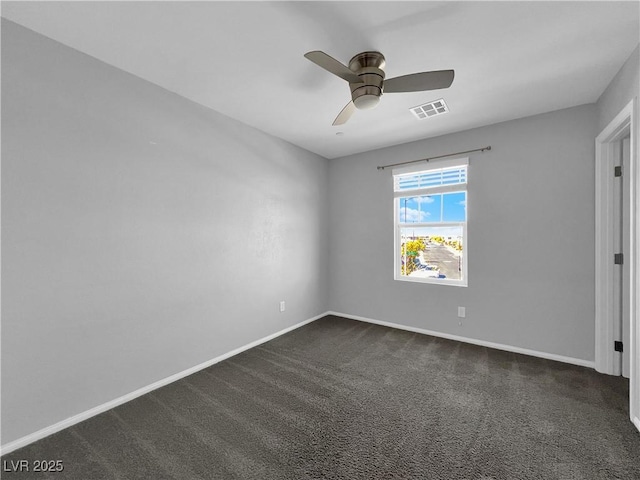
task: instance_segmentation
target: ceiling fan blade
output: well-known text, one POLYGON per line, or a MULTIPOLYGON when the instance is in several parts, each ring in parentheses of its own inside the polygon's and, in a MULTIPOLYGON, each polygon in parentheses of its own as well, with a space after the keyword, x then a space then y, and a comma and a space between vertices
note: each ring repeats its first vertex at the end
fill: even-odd
POLYGON ((454 77, 454 70, 443 70, 439 71, 424 72, 395 77, 384 81, 383 88, 383 93, 410 92, 433 90, 447 88, 452 84, 454 77))
POLYGON ((311 51, 304 55, 307 59, 333 74, 351 83, 363 83, 359 76, 354 73, 354 72, 337 60, 321 51, 311 51))
POLYGON ((341 125, 347 122, 352 115, 355 111, 357 106, 351 100, 342 110, 338 115, 334 121, 332 125, 335 126, 341 125))

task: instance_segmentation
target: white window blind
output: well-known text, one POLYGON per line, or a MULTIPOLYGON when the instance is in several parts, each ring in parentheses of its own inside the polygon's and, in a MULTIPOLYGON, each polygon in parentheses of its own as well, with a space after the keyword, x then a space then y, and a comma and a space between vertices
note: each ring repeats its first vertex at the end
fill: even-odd
POLYGON ((430 188, 452 185, 462 185, 467 183, 467 167, 465 166, 442 169, 397 175, 394 176, 394 192, 419 189, 432 189, 430 188))

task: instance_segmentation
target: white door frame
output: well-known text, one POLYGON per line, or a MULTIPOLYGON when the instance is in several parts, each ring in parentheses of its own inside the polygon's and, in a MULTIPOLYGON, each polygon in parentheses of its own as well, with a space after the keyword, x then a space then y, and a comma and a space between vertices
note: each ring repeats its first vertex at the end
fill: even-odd
POLYGON ((595 365, 598 372, 614 375, 620 375, 620 354, 614 351, 615 332, 618 327, 614 323, 614 275, 616 266, 613 261, 615 251, 613 243, 614 221, 613 195, 615 158, 619 151, 616 144, 629 133, 630 137, 630 152, 629 171, 622 174, 630 176, 630 190, 628 212, 624 217, 630 220, 629 239, 630 251, 625 254, 625 263, 629 262, 630 272, 630 283, 623 287, 628 289, 630 305, 630 345, 623 345, 630 350, 630 416, 633 423, 640 429, 640 349, 640 322, 638 316, 638 300, 640 296, 640 267, 638 243, 640 236, 640 222, 635 221, 640 208, 640 197, 637 193, 640 185, 640 168, 638 168, 638 134, 636 122, 636 101, 634 97, 598 136, 595 142, 596 161, 595 165, 596 209, 595 225, 596 229, 595 248, 595 341, 595 365))

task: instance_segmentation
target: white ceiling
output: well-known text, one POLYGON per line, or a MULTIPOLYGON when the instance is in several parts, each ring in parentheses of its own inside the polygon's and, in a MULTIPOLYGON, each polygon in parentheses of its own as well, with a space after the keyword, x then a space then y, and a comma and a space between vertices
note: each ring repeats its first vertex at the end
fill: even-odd
POLYGON ((261 130, 331 159, 341 156, 596 101, 639 42, 639 2, 429 2, 152 2, 2 2, 2 16, 76 49, 261 130), (332 120, 350 99, 348 84, 304 59, 304 52, 321 49, 346 64, 358 52, 375 49, 386 55, 386 78, 422 71, 455 69, 454 85, 443 91, 385 94, 376 110, 358 111, 345 126, 332 127, 332 120), (451 113, 418 121, 408 108, 443 97, 451 113))

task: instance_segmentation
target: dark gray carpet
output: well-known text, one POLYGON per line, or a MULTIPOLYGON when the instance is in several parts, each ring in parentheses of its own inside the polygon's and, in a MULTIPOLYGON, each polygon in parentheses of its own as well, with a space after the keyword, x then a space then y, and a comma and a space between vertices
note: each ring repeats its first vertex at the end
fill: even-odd
POLYGON ((20 460, 63 460, 63 473, 3 473, 3 478, 108 479, 346 479, 516 480, 539 479, 640 479, 640 435, 628 420, 628 382, 622 378, 597 374, 594 370, 333 317, 327 317, 3 457, 3 463, 20 460))

